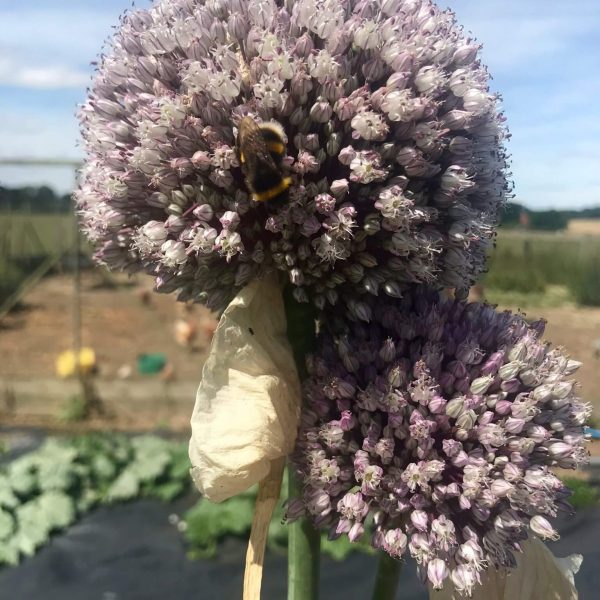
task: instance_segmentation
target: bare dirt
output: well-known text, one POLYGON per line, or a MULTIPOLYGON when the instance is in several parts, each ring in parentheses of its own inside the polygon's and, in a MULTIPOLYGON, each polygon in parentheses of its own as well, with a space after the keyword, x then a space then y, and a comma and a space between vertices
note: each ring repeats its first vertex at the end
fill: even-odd
MULTIPOLYGON (((113 379, 118 376, 119 369, 129 365, 132 371, 131 379, 143 379, 136 372, 137 356, 143 353, 164 352, 172 369, 172 378, 198 381, 210 341, 210 332, 216 321, 209 311, 199 305, 185 306, 177 302, 173 296, 152 293, 145 280, 120 276, 112 276, 114 287, 106 287, 104 278, 96 271, 86 271, 82 278, 81 309, 81 344, 95 350, 99 379, 113 379), (181 347, 175 340, 174 327, 178 320, 189 320, 198 329, 192 348, 181 347)), ((73 348, 74 332, 74 293, 73 279, 65 275, 45 278, 26 295, 20 309, 9 314, 0 323, 0 377, 33 379, 54 377, 57 356, 63 351, 73 348)))
POLYGON ((60 379, 56 373, 56 360, 59 354, 74 347, 74 279, 67 275, 58 275, 45 278, 26 294, 19 308, 0 320, 0 425, 8 427, 21 425, 55 429, 76 429, 147 430, 159 428, 187 431, 198 383, 216 323, 214 315, 199 305, 188 306, 177 302, 173 296, 153 293, 145 277, 107 276, 97 269, 83 272, 81 290, 81 346, 94 349, 97 367, 93 385, 105 408, 106 416, 95 416, 84 424, 64 423, 70 404, 82 395, 82 387, 76 379, 60 379), (160 373, 142 376, 137 367, 138 356, 144 353, 164 353, 168 364, 160 373), (191 342, 176 341, 175 324, 182 326, 191 342))

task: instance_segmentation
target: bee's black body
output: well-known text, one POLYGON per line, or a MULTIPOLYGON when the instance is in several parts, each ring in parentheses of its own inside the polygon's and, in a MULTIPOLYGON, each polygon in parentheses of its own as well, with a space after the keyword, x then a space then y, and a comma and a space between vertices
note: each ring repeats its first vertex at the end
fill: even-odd
POLYGON ((283 133, 276 124, 267 123, 259 125, 250 117, 244 117, 240 122, 237 140, 237 148, 240 164, 253 200, 260 202, 276 203, 284 199, 291 182, 290 178, 283 175, 283 159, 286 153, 286 147, 283 133))

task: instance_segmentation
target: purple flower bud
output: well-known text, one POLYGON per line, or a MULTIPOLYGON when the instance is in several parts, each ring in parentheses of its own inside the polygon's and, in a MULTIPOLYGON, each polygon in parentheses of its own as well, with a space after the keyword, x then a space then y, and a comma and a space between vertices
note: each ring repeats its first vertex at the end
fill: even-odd
POLYGON ((459 593, 469 596, 471 595, 471 591, 477 582, 477 577, 475 569, 466 565, 461 564, 452 570, 451 575, 452 582, 459 593))
POLYGON ((436 395, 429 402, 428 406, 430 411, 434 414, 445 414, 446 404, 446 400, 442 396, 436 395))
POLYGON ((499 375, 502 380, 505 381, 513 379, 517 376, 521 367, 520 363, 516 361, 512 361, 514 362, 507 363, 501 366, 498 372, 499 375))
POLYGON ((455 457, 462 449, 462 444, 456 440, 450 439, 443 439, 442 444, 444 453, 449 457, 455 457))
POLYGON ((552 397, 559 399, 563 399, 567 397, 571 392, 573 388, 573 384, 574 383, 570 382, 563 381, 556 384, 552 387, 552 397))
POLYGON ((239 224, 240 220, 239 214, 235 212, 231 211, 226 211, 219 219, 219 220, 224 228, 230 230, 235 230, 239 224))
POLYGON ((512 434, 517 434, 522 431, 525 424, 525 420, 521 418, 516 418, 510 417, 506 420, 505 425, 506 431, 512 434))
POLYGON ((552 385, 540 385, 532 392, 532 396, 534 400, 538 403, 543 403, 547 401, 552 397, 553 387, 552 385))
POLYGON ((329 103, 325 99, 321 97, 317 101, 310 109, 310 118, 314 121, 318 123, 325 123, 329 121, 333 113, 333 109, 329 103))
POLYGON ((510 401, 505 400, 501 400, 497 402, 496 403, 495 408, 495 412, 498 414, 503 416, 508 414, 511 412, 512 404, 510 401))
POLYGON ((489 388, 494 380, 494 376, 488 375, 475 379, 471 384, 470 389, 471 393, 476 394, 482 394, 486 392, 489 388))
POLYGON ((441 589, 444 581, 450 574, 445 562, 441 559, 437 558, 429 562, 427 566, 427 576, 434 589, 441 589))
POLYGON ((380 350, 379 351, 379 355, 381 359, 387 362, 392 361, 395 357, 396 352, 395 348, 395 344, 391 338, 387 338, 384 342, 380 350))
POLYGON ((338 161, 344 165, 349 165, 353 161, 356 156, 356 151, 350 146, 349 146, 342 149, 338 156, 338 161))
POLYGON ((581 367, 582 363, 575 360, 573 360, 569 359, 564 369, 565 376, 566 375, 570 375, 577 371, 577 370, 581 367))
POLYGON ((543 539, 549 539, 554 541, 558 539, 559 537, 558 533, 556 532, 547 519, 540 515, 536 515, 530 519, 529 525, 532 531, 538 535, 543 539))
POLYGON ((333 195, 338 199, 342 198, 347 194, 348 190, 348 181, 345 179, 338 179, 340 180, 335 180, 331 183, 330 190, 333 195))
POLYGON ((464 397, 458 397, 453 399, 448 402, 446 406, 446 415, 452 418, 457 418, 464 410, 464 397))
POLYGON ((461 450, 452 458, 451 463, 455 466, 461 468, 459 467, 464 467, 468 462, 468 456, 465 452, 461 450))
POLYGON ((481 370, 482 375, 495 375, 503 365, 504 356, 504 352, 500 351, 490 356, 484 365, 481 370))
POLYGON ((195 168, 199 169, 200 171, 204 171, 208 170, 211 166, 212 162, 210 156, 207 152, 203 151, 197 151, 192 155, 191 161, 195 168))
POLYGON ((502 391, 509 393, 514 393, 519 390, 521 386, 521 382, 517 379, 511 379, 502 382, 501 387, 502 391))
POLYGON ((548 445, 548 449, 550 456, 557 459, 561 459, 566 457, 570 455, 573 451, 573 447, 569 444, 562 442, 554 442, 548 445))
POLYGON ((287 521, 292 522, 303 516, 305 513, 305 506, 303 501, 297 498, 293 498, 286 503, 285 517, 287 521))
POLYGON ((348 537, 351 542, 355 542, 361 537, 364 532, 364 525, 361 523, 354 523, 348 532, 348 537))
POLYGON ((490 488, 494 496, 501 498, 506 496, 513 488, 514 486, 509 482, 504 479, 495 479, 491 484, 490 488))
POLYGON ((458 417, 456 422, 457 427, 464 429, 468 431, 474 427, 476 420, 476 413, 472 410, 468 410, 461 413, 458 417))
POLYGON ((458 47, 455 51, 452 58, 452 62, 458 65, 466 65, 473 62, 477 54, 479 47, 473 44, 465 44, 458 47))
POLYGON ((427 531, 428 525, 428 517, 426 512, 422 510, 416 510, 411 513, 410 518, 413 525, 418 531, 427 531))
POLYGON ((210 221, 213 217, 214 213, 212 207, 208 204, 202 204, 193 210, 193 215, 200 220, 206 222, 210 221))
POLYGON ((390 529, 385 534, 383 542, 383 547, 392 557, 400 558, 406 550, 408 541, 407 536, 403 533, 401 529, 390 529))

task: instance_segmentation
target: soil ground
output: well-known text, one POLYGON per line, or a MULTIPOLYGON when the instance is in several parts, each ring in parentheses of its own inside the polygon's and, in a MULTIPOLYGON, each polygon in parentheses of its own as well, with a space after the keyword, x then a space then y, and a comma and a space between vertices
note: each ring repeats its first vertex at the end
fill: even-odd
MULTIPOLYGON (((142 353, 164 352, 174 369, 174 377, 180 380, 199 380, 202 367, 210 341, 208 331, 215 320, 208 310, 198 305, 189 306, 176 302, 174 295, 152 294, 147 277, 130 278, 120 275, 111 275, 110 285, 106 285, 107 279, 97 270, 83 271, 81 301, 81 344, 95 349, 100 378, 114 379, 119 369, 126 364, 133 368, 132 378, 142 379, 135 374, 137 356, 142 353), (175 322, 180 318, 193 320, 198 326, 197 338, 191 350, 176 344, 173 330, 175 322)), ((0 324, 0 377, 25 378, 46 378, 55 376, 55 362, 59 353, 73 347, 73 310, 74 304, 73 279, 65 274, 45 278, 24 297, 20 309, 9 313, 0 324)))

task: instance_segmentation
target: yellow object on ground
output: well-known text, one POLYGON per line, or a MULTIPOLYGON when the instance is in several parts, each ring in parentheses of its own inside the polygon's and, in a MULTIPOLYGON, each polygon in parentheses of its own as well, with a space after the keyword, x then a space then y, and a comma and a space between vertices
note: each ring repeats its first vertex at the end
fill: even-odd
MULTIPOLYGON (((77 359, 74 350, 63 351, 57 358, 56 363, 56 372, 59 377, 64 378, 75 376, 77 373, 77 359)), ((82 374, 88 374, 93 371, 96 365, 96 357, 93 349, 84 347, 79 352, 79 369, 82 374)))

